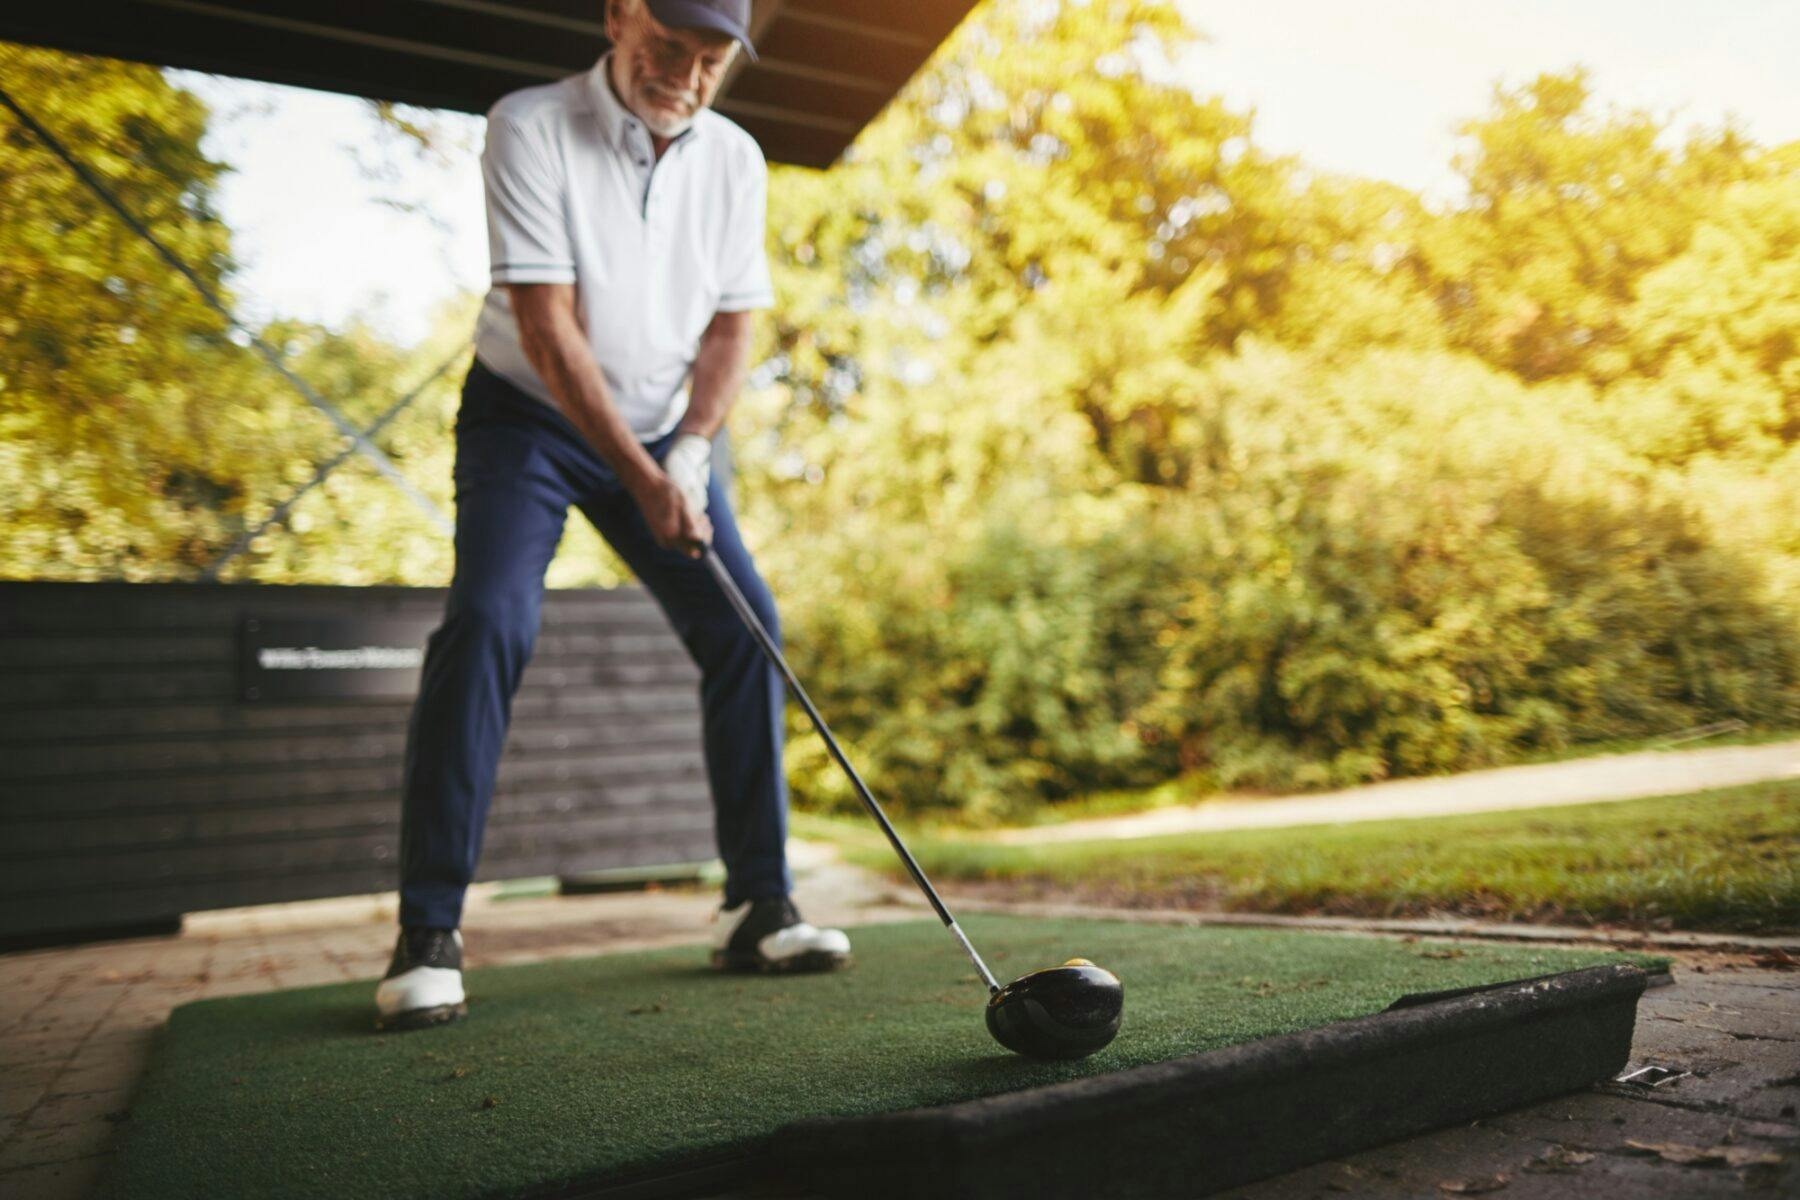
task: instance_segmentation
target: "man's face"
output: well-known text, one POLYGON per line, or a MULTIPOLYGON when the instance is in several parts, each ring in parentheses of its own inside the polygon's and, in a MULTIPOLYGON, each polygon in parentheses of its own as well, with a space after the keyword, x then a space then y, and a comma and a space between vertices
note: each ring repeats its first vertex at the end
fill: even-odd
POLYGON ((614 44, 615 69, 613 79, 625 105, 659 137, 672 138, 687 130, 698 111, 711 103, 738 48, 734 40, 712 32, 670 28, 657 21, 644 6, 625 16, 616 2, 607 3, 607 31, 614 44))

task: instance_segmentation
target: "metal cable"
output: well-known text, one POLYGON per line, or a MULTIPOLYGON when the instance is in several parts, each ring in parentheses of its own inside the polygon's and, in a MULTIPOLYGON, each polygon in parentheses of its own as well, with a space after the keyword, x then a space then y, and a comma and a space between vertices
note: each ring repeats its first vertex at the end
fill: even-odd
POLYGON ((7 108, 90 188, 125 224, 147 242, 169 266, 186 278, 195 288, 206 304, 222 316, 229 326, 245 334, 269 365, 313 406, 330 420, 340 433, 351 440, 352 448, 370 460, 377 470, 409 496, 445 534, 453 533, 453 524, 430 498, 408 481, 391 460, 360 431, 339 410, 288 369, 278 353, 238 319, 209 286, 114 197, 104 182, 69 152, 52 133, 27 112, 1 87, 0 104, 7 108))
MULTIPOLYGON (((256 528, 245 533, 202 572, 202 579, 215 582, 223 568, 247 549, 254 541, 275 524, 285 521, 298 501, 320 484, 357 450, 352 444, 318 467, 311 478, 279 505, 256 528)), ((450 355, 420 384, 381 414, 377 420, 363 431, 364 437, 373 439, 435 381, 463 357, 469 348, 466 343, 450 355)))

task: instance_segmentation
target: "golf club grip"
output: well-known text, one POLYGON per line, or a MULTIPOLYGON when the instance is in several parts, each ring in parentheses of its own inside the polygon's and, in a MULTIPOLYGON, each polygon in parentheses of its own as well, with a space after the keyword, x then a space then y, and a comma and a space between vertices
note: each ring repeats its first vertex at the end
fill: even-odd
POLYGON ((834 758, 847 774, 862 801, 876 820, 899 856, 946 926, 957 928, 953 918, 929 881, 903 844, 881 808, 839 746, 798 680, 713 548, 709 543, 704 550, 704 560, 728 598, 766 655, 783 675, 787 685, 825 741, 834 758))

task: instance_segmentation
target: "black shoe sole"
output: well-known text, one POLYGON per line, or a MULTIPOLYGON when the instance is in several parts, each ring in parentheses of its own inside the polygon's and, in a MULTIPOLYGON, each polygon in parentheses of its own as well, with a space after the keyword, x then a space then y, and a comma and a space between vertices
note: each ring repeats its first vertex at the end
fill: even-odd
POLYGON ((712 952, 711 965, 716 970, 727 972, 777 974, 817 973, 840 969, 850 964, 850 955, 824 951, 808 951, 783 960, 768 959, 759 954, 716 950, 712 952))
POLYGON ((411 1010, 388 1017, 378 1017, 374 1027, 379 1031, 407 1031, 445 1024, 464 1018, 467 1014, 466 1002, 452 1005, 444 1005, 411 1010))

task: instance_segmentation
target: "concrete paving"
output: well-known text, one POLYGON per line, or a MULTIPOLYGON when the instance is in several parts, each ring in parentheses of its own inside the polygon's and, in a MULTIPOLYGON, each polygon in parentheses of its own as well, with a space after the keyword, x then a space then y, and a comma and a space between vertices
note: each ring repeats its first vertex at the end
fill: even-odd
MULTIPOLYGON (((1749 1187, 1790 1196, 1800 1190, 1795 1161, 1800 1145, 1800 972, 1759 965, 1751 955, 1682 951, 1674 985, 1654 990, 1642 1001, 1633 1061, 1660 1063, 1691 1074, 1655 1090, 1611 1086, 1326 1164, 1229 1193, 1238 1200, 1277 1200, 1354 1195, 1442 1197, 1493 1186, 1508 1196, 1559 1198, 1735 1195, 1749 1187), (1702 1166, 1669 1161, 1669 1157, 1702 1157, 1702 1166), (1662 1152, 1633 1150, 1632 1142, 1665 1147, 1662 1152)), ((180 935, 0 955, 0 1196, 58 1200, 89 1196, 125 1123, 154 1038, 172 1008, 192 1000, 351 980, 371 983, 381 974, 395 938, 392 894, 193 915, 180 935)), ((507 899, 483 885, 471 897, 464 925, 471 968, 709 940, 716 901, 711 890, 683 889, 592 896, 507 899)), ((835 862, 828 852, 794 842, 798 902, 815 922, 848 925, 929 915, 923 901, 907 889, 835 862)))
POLYGON ((1800 778, 1800 740, 1762 745, 1651 751, 1387 782, 1331 792, 1255 799, 1220 798, 1192 806, 1161 809, 1134 815, 1001 831, 970 837, 1002 844, 1039 844, 1131 838, 1181 833, 1387 820, 1550 807, 1664 796, 1773 780, 1800 778))

